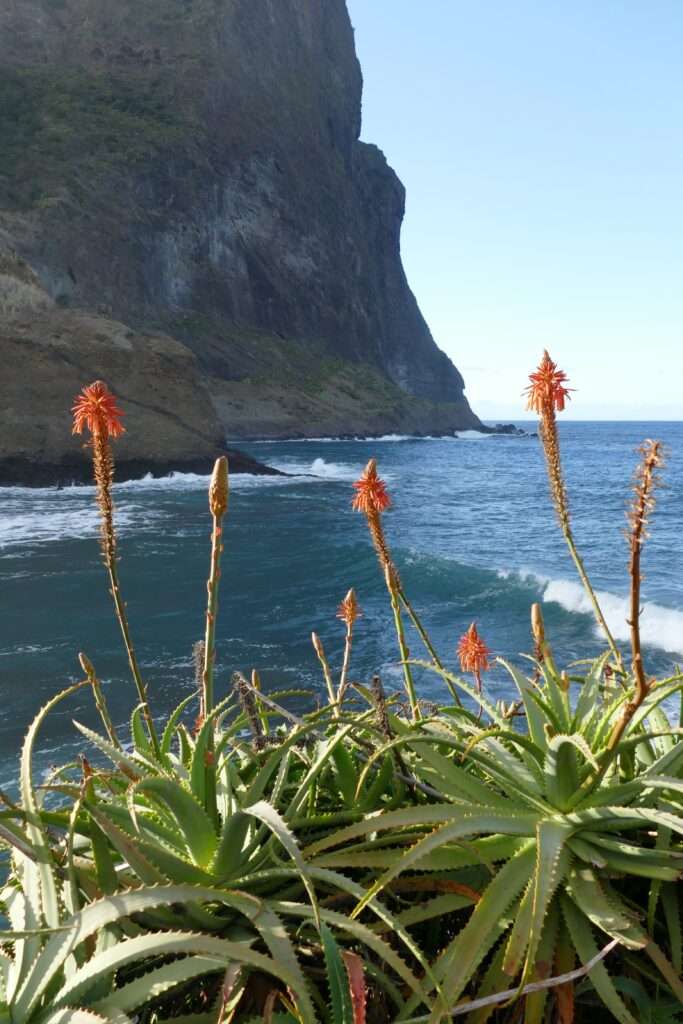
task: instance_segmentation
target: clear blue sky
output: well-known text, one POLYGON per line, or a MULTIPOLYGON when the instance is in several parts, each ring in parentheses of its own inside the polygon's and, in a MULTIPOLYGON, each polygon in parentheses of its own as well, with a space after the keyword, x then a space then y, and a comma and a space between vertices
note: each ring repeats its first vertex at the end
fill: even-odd
POLYGON ((579 418, 683 418, 683 0, 348 0, 365 81, 362 138, 380 145, 407 188, 407 211, 401 246, 409 280, 436 340, 464 373, 469 400, 484 418, 520 416, 524 379, 546 345, 577 388, 570 415, 579 418))

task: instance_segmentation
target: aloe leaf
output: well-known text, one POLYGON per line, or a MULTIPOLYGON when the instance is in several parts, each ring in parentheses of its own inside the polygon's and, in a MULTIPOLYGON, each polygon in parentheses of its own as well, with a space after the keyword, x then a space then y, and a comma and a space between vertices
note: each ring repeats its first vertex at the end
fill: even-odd
POLYGON ((294 836, 285 821, 271 805, 264 801, 260 801, 250 807, 245 809, 245 813, 251 815, 264 823, 276 837, 295 863, 308 894, 317 924, 319 924, 319 914, 317 897, 307 869, 307 866, 294 836))
POLYGON ((546 746, 545 717, 538 705, 531 697, 536 685, 529 680, 510 663, 500 657, 498 660, 509 673, 515 684, 522 700, 526 715, 527 726, 531 739, 539 750, 543 750, 546 746))
POLYGON ((599 881, 592 868, 582 868, 571 872, 566 887, 568 893, 576 905, 594 925, 612 937, 617 938, 628 948, 641 949, 648 943, 648 936, 616 893, 603 882, 599 881))
POLYGON ((502 833, 510 835, 525 836, 533 835, 536 822, 532 818, 515 815, 505 816, 494 810, 483 809, 476 813, 468 814, 460 813, 455 821, 445 825, 426 836, 409 849, 395 864, 381 875, 368 889, 364 898, 357 904, 352 913, 352 917, 357 917, 370 898, 374 896, 399 874, 419 862, 421 857, 444 844, 465 837, 482 833, 502 833))
POLYGON ((35 850, 22 830, 11 822, 8 822, 4 825, 0 823, 0 840, 4 841, 8 846, 12 847, 21 853, 25 858, 36 860, 35 850))
POLYGON ((597 772, 600 768, 583 738, 575 735, 560 734, 553 737, 548 743, 544 768, 546 785, 546 795, 553 806, 560 810, 568 810, 581 781, 576 755, 578 750, 597 772))
POLYGON ((34 790, 32 776, 32 761, 34 744, 39 730, 48 714, 62 701, 87 684, 88 680, 69 687, 58 694, 43 706, 34 719, 26 735, 22 749, 20 767, 20 786, 21 798, 26 820, 26 834, 33 848, 38 865, 39 882, 35 893, 27 895, 29 899, 37 897, 36 905, 40 907, 43 919, 49 927, 57 927, 60 923, 59 900, 61 888, 57 879, 49 840, 42 822, 34 790))
POLYGON ((300 811, 302 805, 309 795, 313 781, 320 773, 331 758, 336 747, 340 745, 349 735, 353 729, 352 724, 339 729, 333 737, 321 744, 320 751, 301 781, 285 813, 285 817, 289 819, 300 811))
POLYGON ((524 962, 529 943, 532 930, 532 920, 534 900, 534 876, 532 876, 524 892, 504 949, 504 958, 502 969, 506 976, 513 979, 517 976, 524 962))
POLYGON ((527 956, 521 984, 526 982, 534 966, 538 948, 550 903, 558 887, 565 876, 571 862, 572 857, 566 841, 571 836, 572 830, 563 820, 552 819, 539 822, 537 828, 537 856, 533 882, 533 906, 530 925, 527 956))
MULTIPOLYGON (((528 771, 522 762, 495 740, 485 738, 482 745, 485 749, 472 746, 467 754, 467 759, 493 778, 503 790, 508 799, 545 812, 551 809, 541 797, 542 787, 540 770, 537 775, 528 771)), ((427 723, 423 727, 430 730, 438 744, 455 747, 464 757, 468 748, 465 741, 427 723)), ((491 806, 498 798, 491 796, 487 802, 491 806)))
POLYGON ((356 796, 357 772, 350 754, 344 745, 336 745, 332 751, 332 755, 338 787, 344 803, 348 807, 353 808, 356 796))
POLYGON ((641 828, 646 824, 659 825, 669 828, 677 834, 683 834, 683 818, 677 815, 645 807, 628 807, 607 806, 581 811, 576 811, 566 816, 565 820, 578 830, 591 829, 597 826, 602 830, 621 829, 628 830, 641 828))
MULTIPOLYGON (((496 994, 509 988, 509 977, 502 967, 506 949, 505 943, 501 943, 492 957, 482 979, 476 994, 477 999, 496 994)), ((494 1004, 469 1013, 466 1024, 486 1024, 497 1008, 494 1004)))
MULTIPOLYGON (((511 909, 515 905, 533 870, 535 855, 535 842, 531 842, 502 867, 486 888, 465 925, 439 956, 433 966, 433 971, 442 984, 446 1008, 454 1006, 479 965, 511 923, 511 909)), ((402 1017, 410 1016, 415 1004, 411 998, 402 1017)), ((431 1018, 432 1023, 440 1020, 439 1010, 435 1010, 431 1018)))
MULTIPOLYGON (((458 764, 451 758, 446 757, 432 748, 444 742, 444 738, 431 731, 426 734, 400 736, 386 744, 372 755, 364 769, 364 776, 378 758, 400 747, 406 747, 418 753, 419 758, 411 767, 416 777, 432 785, 447 797, 462 801, 492 804, 505 803, 505 797, 498 794, 491 787, 475 777, 469 770, 458 764)), ((445 740, 447 745, 456 747, 456 743, 448 733, 445 740)), ((457 742, 457 750, 463 749, 463 742, 457 742)))
POLYGON ((206 780, 207 762, 210 752, 210 742, 214 733, 216 720, 221 714, 232 702, 232 696, 228 696, 215 706, 204 720, 195 740, 190 769, 191 785, 192 794, 203 807, 206 799, 206 780))
POLYGON ((161 871, 142 852, 139 842, 121 830, 109 819, 108 815, 93 805, 88 805, 89 812, 114 847, 128 864, 142 882, 148 884, 165 883, 167 880, 161 871))
POLYGON ((136 780, 140 778, 141 768, 146 768, 156 775, 158 771, 151 762, 136 759, 126 754, 103 737, 86 726, 74 720, 73 724, 92 744, 100 749, 109 759, 118 768, 129 778, 136 780))
MULTIPOLYGON (((369 902, 368 907, 384 924, 387 930, 399 938, 420 965, 435 987, 437 987, 436 979, 432 976, 429 964, 417 943, 403 925, 399 916, 392 915, 380 900, 374 899, 369 902)), ((351 880, 344 875, 328 869, 309 866, 309 871, 312 877, 333 890, 335 889, 348 893, 358 899, 364 897, 365 891, 361 885, 351 880)), ((242 885, 250 886, 255 882, 262 880, 271 881, 276 878, 293 878, 299 874, 292 868, 269 868, 261 872, 246 876, 242 881, 242 885)))
POLYGON ((323 924, 320 929, 323 946, 327 978, 332 1008, 332 1016, 333 1024, 353 1024, 353 1011, 348 980, 339 949, 333 935, 328 926, 323 924))
POLYGON ((160 752, 163 757, 167 757, 170 753, 172 741, 175 734, 176 728, 185 710, 191 703, 197 699, 196 693, 192 693, 182 701, 174 710, 169 717, 165 726, 160 745, 160 752))
POLYGON ((250 823, 250 815, 242 811, 237 811, 225 818, 218 846, 210 869, 219 881, 230 877, 242 863, 244 842, 247 835, 250 823))
POLYGON ((571 727, 571 731, 580 731, 585 736, 592 735, 592 720, 600 701, 600 684, 605 667, 611 656, 611 652, 607 651, 593 662, 580 690, 574 710, 571 727))
MULTIPOLYGON (((442 871, 450 871, 477 865, 486 866, 493 874, 493 865, 497 862, 507 860, 517 852, 526 842, 524 838, 499 835, 492 835, 477 839, 459 841, 453 845, 447 844, 423 856, 418 867, 421 872, 442 871)), ((309 862, 313 865, 324 867, 354 868, 363 867, 379 869, 391 867, 402 854, 402 849, 393 847, 388 849, 382 849, 344 850, 320 854, 309 862)))
MULTIPOLYGON (((320 838, 312 843, 302 851, 304 857, 308 859, 331 847, 340 846, 348 841, 372 832, 413 827, 425 828, 440 822, 458 821, 462 814, 462 810, 452 804, 425 804, 415 807, 407 807, 396 810, 369 814, 361 821, 352 824, 320 838)), ((527 814, 523 820, 530 821, 532 830, 537 818, 527 814)), ((498 809, 494 807, 489 809, 492 815, 500 813, 498 809)))
POLYGON ((245 964, 266 974, 277 978, 296 991, 297 981, 286 968, 263 954, 253 951, 247 944, 181 931, 142 935, 124 941, 103 953, 93 957, 63 985, 54 998, 56 1004, 66 1004, 82 999, 95 984, 104 977, 109 977, 126 964, 142 960, 146 957, 179 954, 190 956, 194 954, 214 960, 215 969, 219 970, 232 962, 245 964))
POLYGON ((356 799, 360 808, 369 811, 375 809, 381 798, 391 787, 394 773, 394 767, 391 756, 385 753, 380 766, 371 782, 366 786, 367 774, 364 770, 359 777, 357 786, 356 799))
POLYGON ((679 976, 681 975, 683 968, 682 948, 683 944, 679 900, 678 886, 670 885, 664 885, 662 895, 662 904, 668 931, 673 966, 679 976))
MULTIPOLYGON (((339 931, 347 933, 350 937, 368 947, 402 979, 414 992, 420 1003, 424 1002, 429 1006, 429 1000, 419 980, 392 947, 368 927, 361 923, 350 919, 345 915, 321 907, 320 916, 323 924, 332 925, 339 931)), ((313 920, 313 910, 308 905, 281 901, 271 901, 272 910, 283 916, 291 916, 313 920)))
POLYGON ((133 787, 129 787, 126 793, 126 807, 113 800, 95 805, 93 801, 85 804, 89 809, 96 806, 105 811, 108 818, 117 826, 134 838, 139 836, 173 849, 179 854, 185 854, 186 847, 179 830, 170 817, 163 821, 156 808, 148 800, 144 806, 136 802, 133 787))
POLYGON ((196 955, 164 965, 146 973, 133 981, 118 988, 106 998, 94 1004, 94 1010, 109 1014, 110 1010, 133 1011, 158 998, 179 984, 199 976, 223 970, 222 964, 214 958, 196 955))
POLYGON ((119 1011, 113 1010, 106 1014, 90 1010, 68 1007, 54 1011, 42 1019, 41 1024, 134 1024, 130 1017, 119 1011))
MULTIPOLYGON (((561 898, 562 910, 572 941, 578 953, 580 960, 586 963, 596 956, 599 950, 594 938, 590 924, 584 915, 567 895, 561 898)), ((621 999, 613 983, 603 962, 599 961, 587 975, 605 1005, 620 1024, 638 1024, 621 999)))
POLYGON ((679 972, 677 972, 659 947, 654 941, 650 941, 645 948, 647 953, 666 981, 682 1007, 683 1005, 683 981, 681 980, 679 972))
MULTIPOLYGON (((58 973, 63 962, 84 940, 108 926, 134 915, 176 905, 199 904, 203 902, 224 903, 246 916, 260 930, 264 905, 255 897, 229 891, 197 886, 170 886, 148 887, 104 898, 86 907, 67 922, 68 931, 53 936, 47 943, 37 960, 15 1003, 15 1012, 18 1020, 23 1020, 30 1013, 40 997, 58 973)), ((211 956, 217 950, 242 951, 241 955, 231 955, 227 958, 246 963, 261 969, 272 963, 263 956, 257 961, 242 943, 231 943, 221 948, 214 944, 221 941, 208 936, 193 936, 210 945, 200 948, 196 946, 182 950, 179 945, 177 951, 211 956)), ((296 971, 281 964, 282 955, 278 952, 278 969, 270 972, 285 982, 305 1002, 307 997, 301 990, 300 977, 296 971)), ((193 939, 191 933, 180 932, 143 936, 138 938, 150 940, 149 953, 156 955, 164 952, 158 947, 159 940, 170 934, 176 935, 180 944, 181 937, 193 939)), ((275 919, 265 914, 264 940, 277 942, 279 952, 283 948, 274 932, 275 919)), ((93 968, 98 977, 106 971, 103 966, 113 961, 101 959, 114 953, 107 951, 93 968)), ((92 973, 81 973, 79 983, 91 979, 92 973)), ((88 972, 90 967, 86 964, 81 972, 88 972)), ((125 947, 129 950, 139 947, 125 947)))
POLYGON ((540 667, 544 683, 541 690, 551 706, 560 725, 559 732, 565 733, 571 729, 571 712, 568 693, 551 665, 547 659, 540 667))
MULTIPOLYGON (((544 980, 551 976, 555 955, 559 930, 559 916, 556 898, 551 905, 544 926, 540 942, 537 951, 533 972, 530 978, 531 982, 544 980)), ((549 993, 548 988, 540 991, 528 994, 525 998, 525 1011, 524 1024, 542 1024, 549 993)))
MULTIPOLYGON (((31 861, 25 860, 22 864, 17 865, 16 872, 21 882, 21 889, 10 890, 4 900, 11 928, 17 933, 37 931, 42 923, 40 916, 39 885, 38 867, 31 861)), ((19 987, 24 981, 43 944, 38 937, 29 934, 26 939, 19 939, 14 943, 13 958, 8 970, 7 981, 7 1000, 12 1005, 19 987)))
POLYGON ((151 744, 146 734, 142 721, 143 705, 139 704, 133 711, 131 717, 130 730, 136 752, 137 752, 147 759, 152 758, 154 755, 151 744))
POLYGON ((210 885, 214 884, 216 880, 212 872, 204 869, 166 849, 158 842, 153 842, 146 840, 137 840, 137 848, 139 852, 148 862, 160 870, 164 880, 176 884, 189 884, 210 885))
POLYGON ((173 816, 181 831, 188 852, 197 866, 206 867, 211 861, 216 851, 217 839, 211 819, 195 797, 171 779, 159 778, 150 778, 136 784, 135 792, 150 795, 162 802, 173 816))

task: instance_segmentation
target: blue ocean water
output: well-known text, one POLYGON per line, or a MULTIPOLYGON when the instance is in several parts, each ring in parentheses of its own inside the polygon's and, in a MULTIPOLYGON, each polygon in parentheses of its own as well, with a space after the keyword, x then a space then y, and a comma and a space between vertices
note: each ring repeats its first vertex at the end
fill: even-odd
MULTIPOLYGON (((259 669, 266 684, 323 691, 317 661, 310 643, 311 629, 320 633, 333 666, 341 664, 343 631, 334 611, 349 587, 355 586, 363 610, 354 647, 353 677, 364 681, 379 670, 388 690, 401 685, 391 615, 363 518, 351 511, 352 483, 369 457, 376 456, 394 501, 385 518, 387 534, 406 587, 445 662, 454 667, 456 642, 473 619, 495 654, 520 662, 520 653, 530 650, 529 605, 542 599, 548 632, 560 663, 600 652, 601 645, 553 515, 538 438, 465 434, 457 438, 261 443, 242 447, 293 475, 285 478, 232 477, 218 633, 218 690, 227 691, 232 671, 259 669)), ((33 715, 47 699, 79 676, 77 653, 84 650, 98 668, 115 721, 125 721, 135 700, 98 550, 98 520, 91 488, 28 490, 0 489, 0 786, 12 788, 21 740, 33 715)), ((683 654, 683 423, 565 423, 561 424, 561 440, 576 537, 616 637, 625 642, 628 586, 625 512, 637 456, 634 449, 646 437, 662 438, 670 452, 644 558, 643 623, 648 671, 667 674, 683 654)), ((210 522, 206 500, 207 478, 185 475, 116 485, 122 580, 137 650, 159 717, 193 690, 192 643, 202 636, 210 522)), ((98 724, 86 691, 58 707, 42 731, 41 764, 59 761, 81 750, 71 719, 98 724)), ((496 667, 485 680, 493 697, 512 695, 504 670, 496 667)), ((445 692, 439 678, 423 672, 418 679, 421 695, 438 700, 445 692)), ((418 637, 409 637, 413 654, 421 656, 418 637)))

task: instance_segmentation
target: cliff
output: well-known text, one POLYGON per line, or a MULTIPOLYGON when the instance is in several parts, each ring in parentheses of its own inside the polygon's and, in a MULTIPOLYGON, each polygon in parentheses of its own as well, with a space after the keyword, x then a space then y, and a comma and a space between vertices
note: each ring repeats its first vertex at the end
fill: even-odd
MULTIPOLYGON (((197 377, 196 407, 206 413, 205 436, 223 432, 232 437, 391 430, 442 431, 479 424, 465 400, 461 375, 434 342, 405 279, 400 256, 400 232, 405 200, 404 188, 377 148, 359 141, 362 80, 345 0, 33 0, 5 0, 0 13, 0 248, 6 263, 25 259, 46 299, 35 303, 17 298, 19 274, 0 300, 0 358, 23 359, 28 376, 35 349, 7 340, 7 325, 20 315, 30 335, 43 338, 53 322, 67 335, 74 318, 96 315, 126 327, 136 339, 129 375, 161 335, 197 377)), ((179 407, 160 370, 154 406, 162 417, 179 407)), ((81 349, 83 375, 111 377, 101 345, 98 368, 81 349)), ((192 450, 191 430, 178 449, 178 457, 192 450)))

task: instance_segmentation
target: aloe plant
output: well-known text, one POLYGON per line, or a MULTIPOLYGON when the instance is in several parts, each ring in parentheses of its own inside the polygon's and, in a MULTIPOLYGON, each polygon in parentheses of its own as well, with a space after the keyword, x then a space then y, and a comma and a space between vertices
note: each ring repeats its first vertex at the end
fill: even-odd
MULTIPOLYGON (((654 686, 614 750, 608 740, 628 697, 605 679, 606 655, 574 683, 579 695, 573 701, 569 681, 546 662, 539 683, 508 667, 524 708, 526 729, 516 730, 494 705, 453 675, 448 681, 479 703, 488 722, 455 709, 413 726, 396 716, 390 721, 397 737, 386 746, 402 752, 416 778, 442 792, 445 801, 378 813, 317 840, 302 851, 310 865, 340 868, 346 863, 380 873, 353 910, 357 918, 367 903, 407 872, 455 870, 486 861, 491 876, 464 926, 440 953, 431 967, 449 1005, 454 1005, 490 956, 496 953, 486 981, 505 989, 514 978, 521 987, 536 976, 541 962, 588 960, 597 952, 596 933, 617 939, 625 949, 642 950, 665 985, 682 1001, 680 930, 677 914, 672 914, 663 939, 671 951, 670 961, 653 934, 654 909, 661 898, 679 900, 674 884, 683 872, 683 811, 683 747, 661 710, 661 703, 681 689, 680 676, 654 686), (631 883, 647 891, 650 922, 644 921, 633 904, 631 883), (396 847, 397 833, 404 836, 405 846, 396 847), (384 843, 388 832, 394 845, 384 843)), ((594 986, 616 1020, 629 1024, 635 1020, 602 964, 590 974, 594 986)), ((534 998, 528 1021, 543 1020, 545 994, 534 998)), ((415 997, 407 1005, 408 1014, 418 1009, 415 997)))

